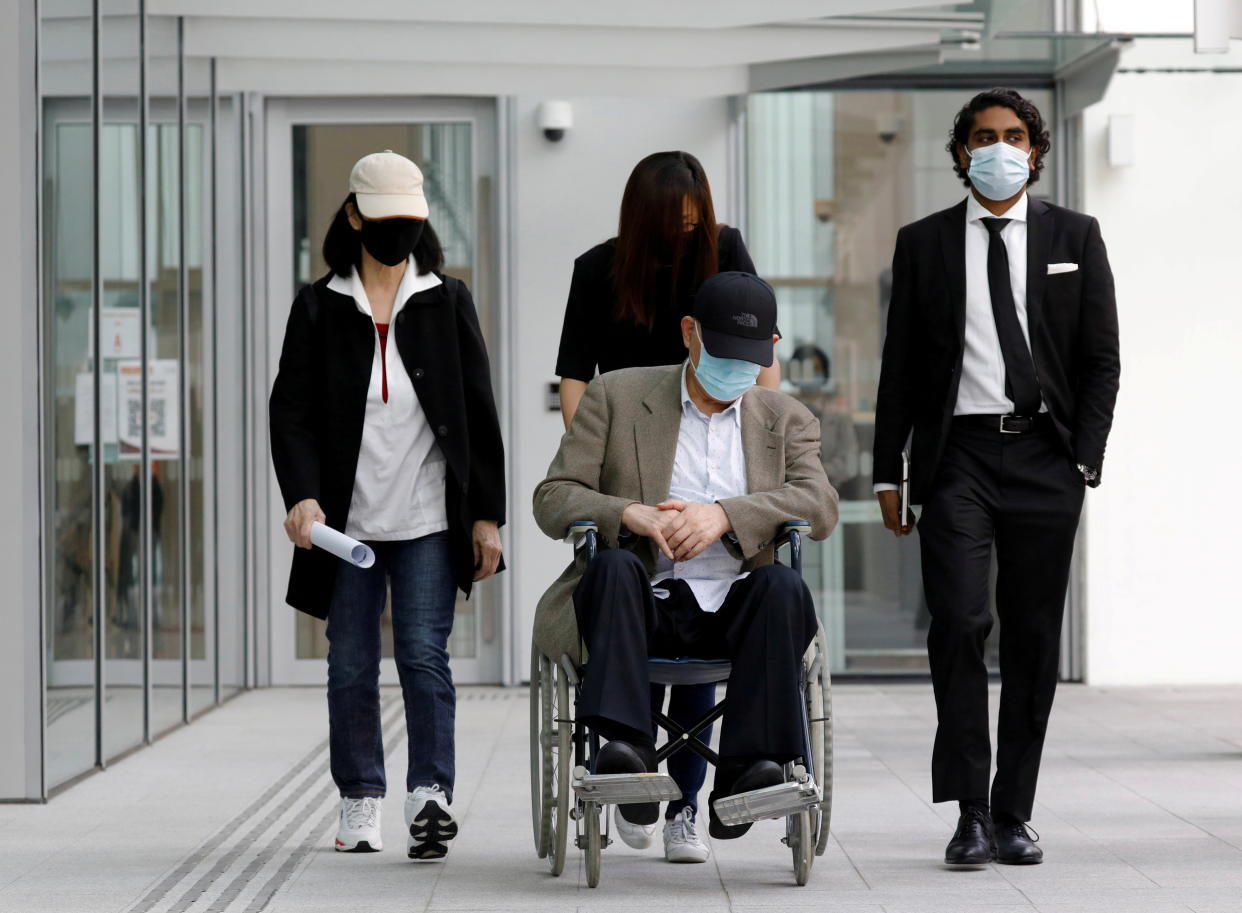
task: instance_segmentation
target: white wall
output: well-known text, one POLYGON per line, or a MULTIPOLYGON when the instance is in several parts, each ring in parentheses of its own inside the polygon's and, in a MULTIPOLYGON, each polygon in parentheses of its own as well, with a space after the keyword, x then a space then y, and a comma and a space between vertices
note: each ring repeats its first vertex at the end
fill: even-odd
POLYGON ((34 4, 31 0, 0 0, 0 72, 0 196, 8 202, 0 216, 0 273, 8 277, 0 303, 0 319, 9 330, 0 335, 0 424, 5 434, 5 446, 0 449, 0 581, 4 581, 4 596, 0 603, 0 620, 4 633, 0 643, 0 800, 41 797, 41 704, 42 700, 40 614, 38 463, 37 270, 35 181, 28 178, 36 173, 33 34, 34 4))
POLYGON ((682 149, 697 155, 707 171, 719 220, 729 221, 735 208, 727 193, 727 152, 729 107, 727 99, 573 99, 574 127, 560 143, 548 143, 535 126, 535 109, 542 99, 522 97, 516 100, 513 175, 515 181, 512 226, 513 286, 511 324, 515 384, 510 450, 515 488, 509 530, 520 679, 528 676, 530 635, 537 598, 569 561, 569 546, 546 539, 531 519, 531 496, 554 454, 563 429, 560 414, 545 410, 546 386, 557 378, 554 372, 560 331, 575 256, 614 234, 622 191, 633 166, 645 155, 659 150, 682 149))
MULTIPOLYGON (((1242 592, 1239 588, 1240 544, 1234 479, 1242 452, 1242 426, 1235 417, 1242 386, 1242 292, 1238 271, 1242 186, 1237 163, 1242 140, 1242 73, 1117 73, 1104 99, 1084 113, 1083 210, 1099 218, 1116 278, 1121 328, 1122 382, 1102 487, 1089 493, 1086 523, 1086 673, 1091 684, 1242 682, 1242 592), (1107 121, 1110 114, 1133 114, 1136 119, 1137 164, 1114 169, 1107 163, 1107 121)), ((1242 55, 1194 57, 1183 43, 1145 42, 1122 57, 1121 67, 1237 67, 1242 55)))

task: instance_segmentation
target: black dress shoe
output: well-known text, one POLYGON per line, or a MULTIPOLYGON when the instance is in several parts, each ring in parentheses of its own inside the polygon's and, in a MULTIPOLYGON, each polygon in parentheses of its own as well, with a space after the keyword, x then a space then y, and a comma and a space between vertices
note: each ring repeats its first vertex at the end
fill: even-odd
MULTIPOLYGON (((605 744, 599 751, 595 759, 594 774, 646 773, 655 771, 654 752, 623 741, 613 740, 605 744)), ((618 811, 622 818, 633 824, 644 825, 651 825, 656 823, 659 817, 659 802, 654 802, 618 804, 618 811)))
POLYGON ((780 765, 770 760, 760 760, 743 767, 737 762, 724 761, 717 767, 716 786, 709 798, 709 833, 713 839, 735 839, 745 834, 751 828, 751 823, 736 825, 726 825, 717 818, 714 803, 718 799, 784 783, 784 774, 780 765), (739 767, 742 771, 735 777, 731 776, 739 767))
POLYGON ((974 866, 991 863, 996 856, 996 847, 993 839, 990 818, 986 809, 972 806, 961 813, 955 832, 945 851, 945 865, 974 866))
POLYGON ((1003 864, 1014 865, 1029 865, 1038 864, 1043 861, 1043 851, 1037 844, 1039 834, 1032 835, 1032 831, 1024 822, 1009 820, 1002 822, 994 822, 994 836, 996 847, 996 861, 1003 864))

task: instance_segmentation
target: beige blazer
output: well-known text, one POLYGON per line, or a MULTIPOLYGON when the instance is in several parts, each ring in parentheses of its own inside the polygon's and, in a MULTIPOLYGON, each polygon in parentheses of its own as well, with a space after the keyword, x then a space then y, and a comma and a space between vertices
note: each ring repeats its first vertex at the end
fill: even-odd
MULTIPOLYGON (((656 555, 650 540, 633 536, 619 541, 622 512, 634 501, 654 506, 668 497, 681 420, 681 365, 625 369, 600 375, 588 387, 544 479, 534 491, 534 516, 541 530, 551 538, 563 539, 571 522, 591 519, 598 524, 602 548, 623 547, 634 551, 653 575, 656 555)), ((811 524, 811 538, 821 540, 829 535, 838 520, 838 495, 828 481, 820 460, 820 426, 809 410, 790 396, 755 386, 742 398, 741 427, 749 494, 720 501, 731 522, 737 545, 726 539, 726 546, 743 562, 743 572, 774 562, 774 541, 783 522, 796 518, 811 524)), ((534 638, 537 648, 554 660, 567 653, 577 663, 584 661, 571 597, 583 570, 573 561, 541 598, 536 610, 534 638)))

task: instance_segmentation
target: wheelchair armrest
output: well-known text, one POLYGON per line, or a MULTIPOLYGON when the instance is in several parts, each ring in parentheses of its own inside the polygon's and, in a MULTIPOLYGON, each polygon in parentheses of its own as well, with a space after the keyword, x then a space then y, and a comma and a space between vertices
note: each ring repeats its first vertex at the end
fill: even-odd
POLYGON ((588 563, 593 560, 598 550, 599 531, 597 523, 592 520, 579 520, 571 523, 567 529, 565 538, 572 543, 575 557, 588 563))
POLYGON ((578 520, 571 522, 566 531, 565 540, 577 542, 589 532, 593 532, 598 533, 598 526, 595 520, 578 520))
POLYGON ((795 534, 799 536, 809 536, 811 532, 811 525, 807 521, 795 519, 785 521, 780 527, 775 542, 776 546, 779 547, 788 543, 793 539, 795 534))
POLYGON ((778 549, 787 543, 790 547, 790 567, 798 573, 802 574, 802 544, 804 536, 809 537, 811 530, 811 526, 808 522, 797 519, 785 521, 781 526, 775 540, 775 547, 778 549))

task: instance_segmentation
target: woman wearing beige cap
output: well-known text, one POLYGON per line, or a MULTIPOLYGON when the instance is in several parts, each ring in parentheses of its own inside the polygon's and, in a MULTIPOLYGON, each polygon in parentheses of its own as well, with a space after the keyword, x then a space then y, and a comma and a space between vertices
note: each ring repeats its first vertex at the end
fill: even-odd
POLYGON ((421 172, 411 160, 387 150, 361 158, 351 172, 348 195, 330 226, 322 248, 331 272, 300 292, 292 306, 269 408, 273 460, 288 514, 284 526, 296 548, 286 599, 293 607, 327 621, 331 771, 342 799, 336 850, 369 852, 381 850, 380 803, 386 791, 379 697, 380 625, 390 584, 395 658, 403 691, 409 744, 405 814, 410 859, 441 859, 458 828, 450 809, 454 784, 455 693, 447 653, 457 589, 468 595, 473 584, 503 569, 499 531, 505 512, 503 449, 490 378, 488 358, 471 295, 463 282, 442 273, 443 251, 430 225, 421 172), (370 544, 377 557, 373 567, 362 570, 310 545, 311 526, 317 521, 370 544))

